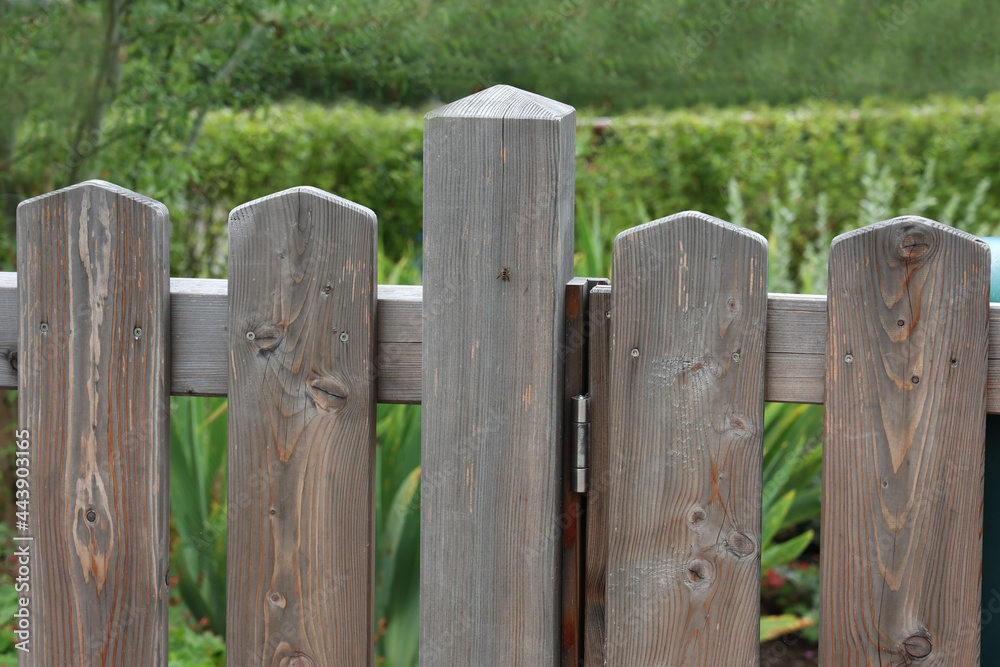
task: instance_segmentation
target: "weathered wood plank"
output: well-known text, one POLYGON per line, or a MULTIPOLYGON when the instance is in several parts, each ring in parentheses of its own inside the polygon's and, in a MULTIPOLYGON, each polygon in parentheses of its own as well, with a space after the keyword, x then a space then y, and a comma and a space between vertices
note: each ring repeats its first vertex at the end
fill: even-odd
POLYGON ((372 560, 375 411, 376 219, 370 210, 314 188, 295 188, 240 206, 230 215, 230 333, 229 466, 227 663, 233 666, 276 665, 369 665, 372 661, 372 560))
POLYGON ((559 658, 559 524, 563 405, 562 364, 566 285, 572 276, 575 113, 571 107, 506 86, 497 86, 434 111, 427 115, 424 150, 424 253, 420 663, 425 667, 440 665, 556 665, 559 658))
POLYGON ((820 661, 828 665, 903 665, 919 659, 921 665, 971 666, 979 664, 981 556, 988 308, 990 269, 988 246, 970 235, 922 218, 904 216, 843 235, 834 240, 830 253, 828 378, 824 431, 820 621, 820 661))
POLYGON ((30 517, 27 527, 30 575, 28 596, 32 633, 29 652, 21 654, 20 665, 166 665, 169 546, 169 395, 167 386, 169 307, 169 221, 166 206, 108 183, 91 181, 21 203, 17 216, 20 280, 19 427, 30 444, 30 517))
POLYGON ((588 350, 589 362, 589 392, 591 397, 590 424, 591 445, 590 450, 590 476, 587 500, 585 597, 584 618, 584 663, 586 667, 604 667, 606 655, 605 646, 605 614, 607 547, 607 500, 610 475, 608 445, 609 415, 608 388, 608 354, 610 330, 610 320, 606 315, 611 309, 611 286, 597 286, 590 293, 588 350))
MULTIPOLYGON (((226 281, 172 278, 172 324, 172 395, 226 396, 228 379, 228 362, 224 351, 227 310, 226 281)), ((766 401, 821 404, 824 396, 827 322, 825 296, 771 294, 769 298, 765 393, 766 401)), ((379 285, 378 362, 377 396, 380 403, 420 404, 421 400, 421 324, 422 290, 420 286, 379 285)), ((0 272, 0 388, 17 388, 17 372, 10 362, 17 359, 16 274, 0 272)), ((987 409, 990 414, 1000 414, 1000 303, 990 307, 990 341, 988 367, 987 409)))
POLYGON ((608 503, 607 622, 607 664, 612 667, 639 665, 741 666, 757 664, 759 656, 759 556, 761 508, 761 448, 763 428, 767 245, 762 236, 700 213, 686 211, 621 233, 614 242, 609 391, 610 414, 615 415, 610 434, 610 483, 608 503))

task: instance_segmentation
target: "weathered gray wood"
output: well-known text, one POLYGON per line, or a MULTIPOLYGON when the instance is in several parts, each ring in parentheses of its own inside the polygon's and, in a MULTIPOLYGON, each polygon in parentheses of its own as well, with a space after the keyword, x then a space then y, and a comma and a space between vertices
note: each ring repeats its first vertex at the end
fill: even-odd
POLYGON ((426 119, 424 151, 424 252, 420 662, 423 667, 442 665, 556 665, 559 654, 559 525, 563 400, 561 348, 563 344, 565 287, 572 275, 575 112, 571 107, 506 86, 497 86, 429 113, 426 119))
POLYGON ((91 181, 23 202, 18 208, 19 308, 19 428, 30 445, 30 517, 21 535, 31 536, 29 564, 30 652, 20 654, 20 665, 166 665, 169 546, 169 403, 167 363, 169 314, 169 221, 166 206, 105 182, 91 181))
POLYGON ((820 661, 827 665, 907 665, 919 659, 921 665, 978 666, 980 635, 980 590, 988 308, 991 258, 986 244, 970 235, 918 217, 901 217, 843 235, 834 240, 830 253, 828 379, 824 427, 820 620, 820 661))
POLYGON ((584 621, 584 658, 586 667, 605 667, 605 616, 607 549, 607 498, 610 475, 608 444, 609 419, 608 384, 608 356, 610 329, 610 320, 606 315, 611 310, 611 287, 599 286, 590 291, 588 351, 589 361, 589 391, 591 398, 590 423, 590 475, 587 500, 584 621))
POLYGON ((607 664, 612 667, 640 665, 741 666, 758 663, 761 491, 761 448, 763 427, 767 246, 762 236, 700 213, 686 211, 621 233, 613 245, 613 277, 609 363, 610 457, 606 620, 607 664))
MULTIPOLYGON (((171 278, 171 394, 179 395, 226 396, 229 368, 227 323, 228 313, 227 280, 171 278)), ((422 288, 418 286, 379 285, 378 349, 376 360, 378 367, 377 396, 380 403, 420 403, 421 323, 422 288)), ((16 273, 0 271, 0 388, 17 389, 16 361, 18 328, 16 273)))
POLYGON ((230 215, 230 265, 229 338, 230 353, 227 644, 227 664, 237 667, 284 665, 301 667, 370 665, 373 657, 372 566, 375 411, 376 219, 372 211, 314 188, 295 188, 243 205, 230 215))
MULTIPOLYGON (((172 395, 226 396, 228 379, 228 361, 224 351, 227 309, 226 281, 172 278, 172 395)), ((824 397, 827 321, 825 296, 770 294, 769 299, 765 393, 766 401, 821 404, 824 397)), ((422 287, 379 285, 378 364, 377 396, 380 403, 400 403, 419 404, 421 400, 421 323, 422 287)), ((0 388, 17 388, 17 374, 10 362, 17 349, 16 274, 0 272, 0 388)), ((987 409, 990 414, 1000 414, 1000 304, 992 304, 990 312, 987 409)))

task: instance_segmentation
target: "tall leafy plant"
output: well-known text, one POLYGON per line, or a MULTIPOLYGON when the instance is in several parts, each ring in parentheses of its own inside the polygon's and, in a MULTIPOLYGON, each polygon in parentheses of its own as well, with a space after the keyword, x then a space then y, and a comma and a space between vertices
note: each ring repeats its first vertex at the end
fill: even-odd
POLYGON ((224 635, 226 627, 226 566, 227 532, 226 527, 227 493, 226 458, 227 444, 227 400, 218 398, 174 397, 171 402, 171 490, 172 568, 176 576, 182 600, 196 619, 207 619, 206 627, 218 635, 224 635))

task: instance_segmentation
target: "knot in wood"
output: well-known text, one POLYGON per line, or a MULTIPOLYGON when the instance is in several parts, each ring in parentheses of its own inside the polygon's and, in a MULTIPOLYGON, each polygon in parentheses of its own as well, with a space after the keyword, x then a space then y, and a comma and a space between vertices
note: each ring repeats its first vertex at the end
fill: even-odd
POLYGON ((324 411, 335 411, 344 407, 347 403, 348 391, 347 385, 334 377, 320 377, 307 379, 307 386, 310 397, 317 408, 324 411))
POLYGON ((907 262, 917 260, 923 257, 931 250, 932 242, 931 234, 925 229, 915 223, 904 223, 895 229, 892 237, 895 254, 901 259, 907 262))
POLYGON ((279 592, 274 592, 269 595, 268 599, 270 603, 278 607, 283 609, 285 606, 285 598, 279 592))
POLYGON ((736 531, 731 531, 727 537, 727 543, 731 551, 740 558, 746 557, 754 554, 756 550, 755 542, 748 536, 736 531))
POLYGON ((686 564, 684 575, 686 584, 693 588, 700 588, 706 586, 712 579, 714 572, 714 568, 712 563, 702 558, 694 558, 686 564))
POLYGON ((247 332, 246 337, 250 344, 257 353, 267 353, 273 351, 281 342, 284 336, 284 332, 282 328, 272 325, 266 324, 255 328, 247 332))
POLYGON ((692 528, 698 529, 707 519, 707 513, 703 507, 694 507, 689 511, 687 519, 692 528))
POLYGON ((929 637, 921 635, 913 635, 906 639, 902 644, 903 649, 908 656, 914 659, 921 659, 926 657, 932 652, 932 644, 929 637))
POLYGON ((282 660, 279 667, 315 667, 315 663, 311 657, 300 651, 296 651, 291 655, 282 660))

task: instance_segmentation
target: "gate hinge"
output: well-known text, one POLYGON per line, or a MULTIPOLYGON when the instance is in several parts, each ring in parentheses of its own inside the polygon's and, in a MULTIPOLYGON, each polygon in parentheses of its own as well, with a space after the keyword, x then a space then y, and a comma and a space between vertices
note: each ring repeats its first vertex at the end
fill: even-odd
POLYGON ((583 494, 587 492, 589 465, 590 431, 589 414, 590 397, 586 395, 579 395, 572 398, 571 407, 571 427, 573 431, 573 442, 571 468, 572 482, 572 491, 583 494))

